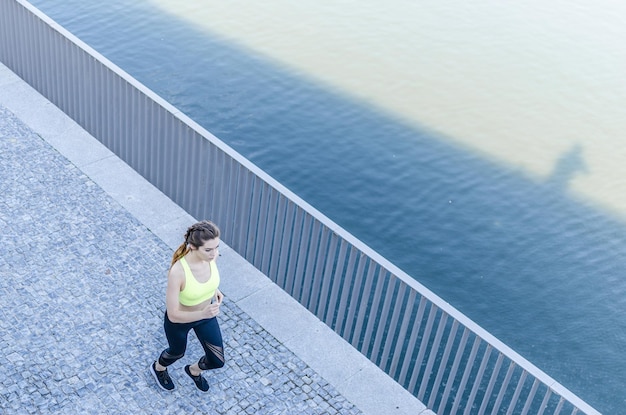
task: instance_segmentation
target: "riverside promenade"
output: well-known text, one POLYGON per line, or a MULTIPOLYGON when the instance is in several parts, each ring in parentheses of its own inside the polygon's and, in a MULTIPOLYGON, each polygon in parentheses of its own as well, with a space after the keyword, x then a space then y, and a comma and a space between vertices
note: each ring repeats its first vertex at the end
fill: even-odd
POLYGON ((203 352, 192 333, 186 356, 169 368, 177 389, 170 393, 159 389, 147 369, 166 345, 162 327, 167 268, 173 251, 179 244, 187 227, 198 219, 191 217, 2 64, 0 64, 0 344, 0 414, 9 414, 397 414, 434 414, 236 253, 222 242, 219 263, 225 300, 219 319, 225 342, 226 366, 204 374, 212 387, 208 393, 199 392, 183 371, 183 366, 196 360, 203 352))

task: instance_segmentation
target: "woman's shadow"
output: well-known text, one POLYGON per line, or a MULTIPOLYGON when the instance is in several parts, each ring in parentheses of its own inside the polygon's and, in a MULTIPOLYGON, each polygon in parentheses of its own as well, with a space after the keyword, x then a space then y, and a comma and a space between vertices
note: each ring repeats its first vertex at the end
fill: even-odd
POLYGON ((586 173, 588 172, 587 165, 584 159, 582 146, 577 142, 573 147, 562 155, 557 161, 552 172, 548 177, 545 183, 546 185, 554 190, 558 190, 562 192, 566 192, 572 180, 576 175, 586 173))

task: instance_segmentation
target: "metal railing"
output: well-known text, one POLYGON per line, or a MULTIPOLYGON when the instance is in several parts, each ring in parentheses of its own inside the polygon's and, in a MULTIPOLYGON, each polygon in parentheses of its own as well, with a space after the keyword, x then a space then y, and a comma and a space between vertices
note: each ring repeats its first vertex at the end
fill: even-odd
POLYGON ((548 414, 599 414, 594 409, 444 301, 330 220, 172 106, 25 1, 19 0, 0 0, 0 60, 194 217, 212 219, 222 227, 223 240, 434 411, 443 414, 527 413, 548 414))

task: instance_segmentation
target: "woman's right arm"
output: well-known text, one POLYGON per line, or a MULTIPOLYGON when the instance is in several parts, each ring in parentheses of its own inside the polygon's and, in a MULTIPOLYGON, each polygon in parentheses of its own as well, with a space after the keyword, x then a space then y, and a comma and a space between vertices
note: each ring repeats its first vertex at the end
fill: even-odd
POLYGON ((213 317, 219 312, 219 309, 215 312, 212 307, 207 307, 201 310, 193 311, 189 311, 181 310, 179 299, 179 294, 183 287, 183 284, 185 280, 184 271, 179 263, 175 263, 170 270, 168 274, 168 281, 166 293, 166 307, 169 320, 174 323, 187 323, 213 317))

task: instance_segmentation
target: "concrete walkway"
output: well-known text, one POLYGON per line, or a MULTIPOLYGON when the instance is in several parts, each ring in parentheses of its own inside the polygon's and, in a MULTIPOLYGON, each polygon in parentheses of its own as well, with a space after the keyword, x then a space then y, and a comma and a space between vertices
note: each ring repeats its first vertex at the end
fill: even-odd
POLYGON ((201 349, 192 334, 187 355, 169 369, 177 388, 169 394, 158 389, 147 368, 166 345, 162 327, 166 274, 172 250, 178 246, 188 225, 196 221, 0 63, 0 307, 0 413, 210 414, 432 414, 417 400, 223 243, 219 262, 226 301, 219 319, 225 340, 226 367, 206 374, 212 389, 207 393, 198 392, 181 368, 201 356, 201 349))

